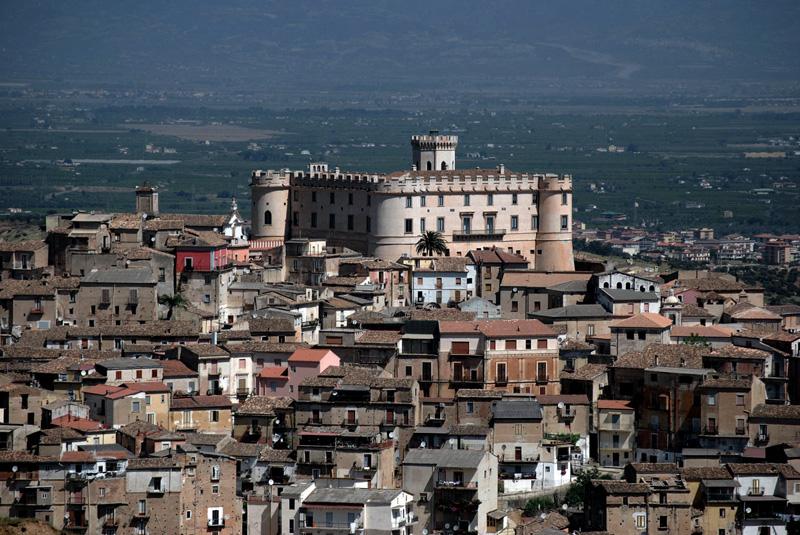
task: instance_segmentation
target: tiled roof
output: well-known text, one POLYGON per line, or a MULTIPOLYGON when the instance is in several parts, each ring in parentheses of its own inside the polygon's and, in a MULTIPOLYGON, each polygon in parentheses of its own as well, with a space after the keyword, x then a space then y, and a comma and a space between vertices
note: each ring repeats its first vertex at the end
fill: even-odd
POLYGON ((578 280, 589 280, 593 274, 587 273, 572 272, 558 273, 549 273, 529 271, 505 271, 503 275, 500 283, 502 287, 546 288, 558 285, 569 281, 578 280))
POLYGON ((510 320, 449 321, 439 321, 439 329, 442 334, 472 334, 477 331, 490 338, 526 337, 555 337, 556 333, 549 327, 538 320, 533 319, 523 320, 510 320))
POLYGON ((223 395, 209 395, 207 396, 196 396, 176 397, 172 399, 170 410, 200 409, 215 408, 231 408, 232 404, 229 398, 223 395))
POLYGON ((360 335, 356 340, 357 345, 358 344, 389 345, 396 345, 401 338, 401 334, 399 332, 390 330, 367 330, 360 335))
POLYGON ((542 405, 556 405, 561 402, 573 405, 587 405, 590 403, 588 397, 584 394, 562 394, 558 395, 541 395, 537 396, 538 402, 542 405))
POLYGON ((650 494, 650 489, 649 485, 642 483, 629 483, 625 481, 609 480, 592 480, 591 482, 593 486, 602 488, 609 494, 650 494))
POLYGON ((698 369, 703 368, 703 355, 708 353, 707 348, 697 345, 675 344, 650 344, 642 350, 629 352, 617 358, 612 367, 619 368, 629 368, 644 369, 656 366, 681 367, 694 368, 698 369))
POLYGON ((157 457, 135 458, 128 461, 127 470, 142 470, 168 468, 179 468, 181 465, 176 457, 168 456, 164 456, 162 457, 157 457))
POLYGON ((250 340, 233 344, 226 344, 225 347, 230 353, 242 353, 246 352, 259 353, 286 353, 290 354, 299 348, 307 347, 305 344, 297 342, 269 342, 263 341, 250 340))
POLYGON ((637 474, 675 474, 679 473, 679 469, 676 463, 631 463, 630 465, 632 469, 636 471, 637 474))
POLYGON ((248 443, 243 443, 236 441, 231 441, 223 446, 220 451, 223 454, 239 458, 253 457, 258 458, 263 449, 267 448, 266 444, 248 443))
POLYGON ((251 396, 244 402, 240 405, 236 412, 237 415, 275 415, 275 408, 288 408, 293 404, 293 399, 288 397, 251 396))
POLYGON ((769 357, 770 353, 760 349, 737 346, 730 344, 725 344, 725 345, 715 348, 708 352, 708 356, 720 358, 729 358, 760 359, 765 359, 769 357))
POLYGON ((198 356, 205 357, 228 357, 229 355, 228 351, 220 346, 209 344, 188 344, 181 346, 183 349, 191 352, 198 356))
POLYGON ((12 299, 17 296, 42 296, 40 297, 54 296, 58 289, 77 289, 81 281, 76 277, 52 277, 54 278, 35 280, 28 280, 6 279, 0 282, 0 299, 12 299))
POLYGON ((38 249, 46 247, 48 245, 42 240, 28 240, 26 241, 0 241, 0 252, 21 252, 34 251, 38 249))
POLYGON ((492 249, 472 250, 468 252, 468 256, 472 257, 475 263, 500 265, 509 264, 521 264, 528 265, 528 261, 525 257, 493 247, 492 249))
POLYGON ((165 430, 158 425, 141 420, 137 420, 117 429, 118 432, 127 436, 134 437, 142 434, 145 435, 164 431, 165 430))
POLYGON ((709 467, 685 467, 681 469, 681 473, 687 481, 716 480, 728 480, 732 479, 730 472, 725 468, 721 466, 711 466, 709 467))
POLYGON ((709 311, 694 304, 687 304, 689 303, 683 305, 681 312, 682 317, 689 318, 710 318, 715 317, 709 311))
POLYGON ((738 292, 744 289, 745 285, 733 279, 722 277, 704 277, 706 278, 688 279, 681 279, 677 281, 676 286, 683 288, 689 288, 697 290, 701 292, 725 292, 729 293, 734 291, 738 292))
POLYGON ((50 445, 55 445, 78 440, 85 440, 84 435, 71 428, 58 427, 58 428, 42 429, 39 444, 50 445))
POLYGON ((695 325, 691 326, 675 325, 670 329, 670 336, 684 338, 693 336, 697 336, 705 338, 730 338, 733 333, 732 329, 716 325, 695 325))
POLYGON ((299 348, 293 352, 291 356, 288 358, 288 362, 297 363, 297 362, 310 363, 318 363, 326 356, 330 353, 333 353, 327 349, 299 348))
POLYGON ((266 366, 259 372, 258 376, 262 378, 268 379, 283 380, 288 380, 288 366, 266 366))
POLYGON ((459 389, 456 394, 456 398, 475 398, 498 399, 502 399, 502 393, 498 391, 483 389, 459 389))
POLYGON ((633 410, 633 407, 630 406, 630 400, 597 400, 597 409, 616 410, 633 410))
POLYGON ((800 315, 800 305, 792 304, 783 304, 781 305, 771 305, 764 307, 769 311, 782 316, 787 315, 800 315))
POLYGON ((39 463, 52 462, 56 460, 54 457, 34 455, 25 451, 9 450, 0 450, 0 463, 39 463))
POLYGON ((731 463, 727 465, 728 469, 734 476, 747 475, 760 475, 777 474, 778 470, 775 464, 767 463, 731 463))
POLYGON ((161 361, 163 368, 163 379, 183 377, 197 377, 198 373, 189 368, 181 361, 177 359, 167 359, 161 361))
POLYGON ((471 321, 476 317, 476 312, 463 311, 457 308, 444 308, 440 309, 433 309, 429 310, 423 309, 411 309, 406 314, 407 318, 411 320, 418 321, 471 321))
POLYGON ((575 380, 584 380, 582 381, 592 380, 607 372, 608 367, 606 364, 592 363, 588 363, 572 372, 566 371, 562 371, 560 375, 560 379, 575 380))
POLYGON ((422 258, 421 267, 412 267, 412 272, 452 272, 463 273, 467 271, 467 266, 472 264, 472 259, 465 257, 452 256, 454 257, 444 257, 422 258))
POLYGON ((269 318, 249 318, 247 321, 249 326, 249 330, 253 334, 284 333, 294 333, 295 331, 294 323, 291 319, 269 318))
POLYGON ((99 430, 106 428, 103 424, 97 421, 86 418, 81 418, 69 415, 67 415, 54 419, 50 422, 53 426, 69 428, 81 432, 86 432, 99 430))
POLYGON ((727 376, 710 376, 699 387, 704 389, 725 390, 750 390, 752 383, 752 377, 750 376, 743 377, 727 376))
POLYGON ((787 464, 777 464, 776 467, 781 475, 786 479, 800 479, 800 473, 794 466, 787 464))
POLYGON ((610 328, 625 328, 648 329, 666 329, 672 325, 672 321, 665 317, 655 313, 641 313, 627 318, 615 321, 610 324, 610 328))
POLYGON ((293 450, 276 450, 268 447, 263 449, 262 449, 259 455, 259 461, 270 463, 291 463, 295 461, 292 458, 293 450))
POLYGON ((800 405, 788 405, 766 404, 762 403, 754 407, 751 414, 751 418, 778 419, 776 420, 784 419, 791 420, 800 419, 800 405))

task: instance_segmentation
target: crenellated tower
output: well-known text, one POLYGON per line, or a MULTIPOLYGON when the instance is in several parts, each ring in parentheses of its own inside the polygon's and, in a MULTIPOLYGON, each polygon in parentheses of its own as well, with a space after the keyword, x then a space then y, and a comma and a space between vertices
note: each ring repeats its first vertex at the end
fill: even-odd
POLYGON ((574 262, 572 240, 572 175, 559 175, 547 174, 541 178, 539 185, 539 200, 538 204, 539 226, 536 238, 536 253, 534 261, 534 270, 539 271, 574 271, 574 262))
POLYGON ((259 239, 273 240, 283 242, 287 237, 290 194, 290 174, 289 170, 271 171, 256 170, 252 172, 250 185, 252 199, 251 228, 252 238, 259 239))
POLYGON ((411 137, 412 153, 412 161, 414 168, 421 171, 430 170, 451 170, 455 169, 455 153, 458 142, 458 136, 441 135, 435 130, 431 130, 428 135, 414 135, 411 137))

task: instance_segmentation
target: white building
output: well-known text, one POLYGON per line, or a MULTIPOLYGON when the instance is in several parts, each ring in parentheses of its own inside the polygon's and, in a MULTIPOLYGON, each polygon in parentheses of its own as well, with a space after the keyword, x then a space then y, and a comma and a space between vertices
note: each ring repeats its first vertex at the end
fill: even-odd
POLYGON ((459 303, 475 296, 476 273, 474 264, 468 257, 415 257, 413 258, 401 258, 400 262, 411 266, 411 287, 412 299, 415 304, 422 304, 435 303, 445 307, 450 303, 459 303))

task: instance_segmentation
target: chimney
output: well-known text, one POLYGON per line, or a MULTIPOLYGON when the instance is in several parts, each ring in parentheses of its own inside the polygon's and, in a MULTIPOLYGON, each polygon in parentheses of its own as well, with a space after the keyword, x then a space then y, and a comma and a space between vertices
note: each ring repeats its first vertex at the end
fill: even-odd
POLYGON ((211 345, 217 345, 218 336, 218 332, 217 331, 213 331, 211 334, 211 345))
POLYGON ((659 366, 659 360, 660 362, 659 356, 657 353, 655 356, 655 365, 656 367, 659 366))
POLYGON ((499 174, 502 175, 504 175, 505 171, 505 167, 503 163, 499 164, 497 169, 499 174))

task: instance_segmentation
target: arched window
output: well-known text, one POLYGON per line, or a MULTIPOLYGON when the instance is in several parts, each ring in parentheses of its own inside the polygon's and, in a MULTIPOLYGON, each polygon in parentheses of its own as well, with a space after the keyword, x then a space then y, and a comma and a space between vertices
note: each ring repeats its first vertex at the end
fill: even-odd
POLYGON ((616 284, 616 288, 618 289, 622 289, 622 284, 623 283, 619 282, 616 284))
POLYGON ((427 164, 427 170, 432 170, 432 162, 428 161, 427 164))
POLYGON ((640 285, 640 290, 641 292, 645 292, 646 290, 644 285, 642 285, 641 287, 640 285))
POLYGON ((654 285, 652 285, 649 287, 649 291, 651 292, 655 292, 655 288, 654 285))
POLYGON ((272 216, 271 211, 268 210, 264 212, 264 224, 267 225, 272 225, 272 216))
POLYGON ((629 290, 631 289, 631 284, 629 281, 627 284, 626 282, 625 288, 629 290))
POLYGON ((441 165, 441 170, 447 170, 447 164, 446 162, 442 162, 441 165))
POLYGON ((604 288, 608 288, 610 287, 609 282, 605 282, 603 285, 604 288))

